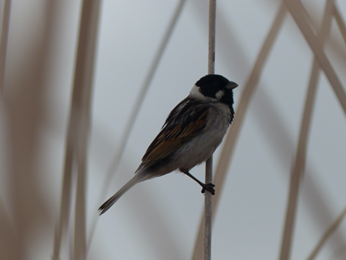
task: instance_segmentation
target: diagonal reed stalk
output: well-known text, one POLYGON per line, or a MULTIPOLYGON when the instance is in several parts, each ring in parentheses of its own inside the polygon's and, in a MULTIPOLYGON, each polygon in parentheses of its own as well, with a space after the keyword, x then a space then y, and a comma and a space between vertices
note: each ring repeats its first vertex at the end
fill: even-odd
MULTIPOLYGON (((214 184, 218 187, 218 192, 214 195, 212 213, 215 214, 220 200, 220 194, 222 193, 224 181, 227 173, 241 127, 244 120, 247 109, 252 96, 258 84, 260 76, 275 40, 283 22, 286 12, 285 7, 281 4, 272 26, 265 40, 249 77, 244 87, 236 112, 236 116, 226 137, 217 167, 214 180, 214 184)), ((200 254, 203 242, 203 221, 202 219, 199 229, 195 244, 192 260, 199 260, 203 258, 200 254)))
POLYGON ((327 78, 331 85, 342 108, 346 115, 346 95, 343 87, 335 71, 332 66, 330 61, 326 55, 319 41, 313 31, 307 19, 303 13, 307 13, 303 10, 305 9, 301 2, 298 0, 283 0, 287 8, 306 40, 317 59, 327 78))
POLYGON ((6 56, 8 39, 9 23, 10 19, 11 5, 11 0, 5 0, 4 5, 1 34, 0 47, 0 93, 3 91, 4 87, 4 78, 5 72, 6 56))
MULTIPOLYGON (((319 78, 319 65, 316 56, 313 61, 305 104, 301 125, 297 149, 294 164, 292 167, 289 192, 284 230, 282 240, 280 256, 280 260, 286 260, 290 258, 291 247, 295 221, 298 198, 300 181, 305 170, 306 154, 306 150, 309 132, 315 100, 318 80, 319 78)), ((333 8, 333 0, 328 0, 325 8, 324 15, 320 31, 318 35, 318 39, 323 46, 324 43, 328 37, 331 25, 333 8)))
POLYGON ((97 35, 100 7, 101 1, 85 0, 82 4, 82 8, 75 71, 71 106, 65 152, 65 161, 63 182, 61 204, 59 224, 56 230, 53 253, 53 259, 60 259, 61 244, 63 239, 66 234, 70 214, 72 186, 73 164, 76 163, 77 169, 76 203, 75 214, 75 228, 73 252, 73 258, 76 260, 86 259, 86 202, 86 182, 87 160, 88 141, 91 118, 91 103, 94 65, 96 49, 97 35))
POLYGON ((341 34, 346 45, 346 26, 344 21, 335 3, 334 2, 334 7, 333 12, 335 19, 341 34))
MULTIPOLYGON (((275 152, 274 154, 278 157, 273 159, 283 163, 283 158, 287 158, 292 150, 294 141, 290 138, 286 128, 283 126, 282 119, 275 111, 276 109, 267 93, 267 90, 260 87, 259 91, 257 93, 257 98, 254 104, 257 108, 254 109, 256 115, 255 117, 261 130, 267 140, 267 142, 275 152), (276 142, 276 138, 272 138, 272 134, 279 135, 280 142, 276 142), (272 118, 271 121, 267 119, 272 118)), ((307 167, 306 173, 311 173, 305 177, 308 184, 304 190, 304 203, 308 203, 307 207, 311 214, 318 214, 318 216, 313 218, 313 222, 318 226, 331 222, 333 218, 324 195, 320 193, 318 186, 318 182, 314 177, 314 173, 318 172, 312 167, 307 167)), ((229 61, 232 57, 236 57, 238 66, 234 67, 233 69, 235 73, 241 75, 243 69, 249 65, 244 65, 245 58, 240 54, 244 53, 241 46, 237 46, 236 36, 232 33, 231 29, 226 26, 227 21, 223 21, 222 13, 218 15, 218 29, 220 34, 223 38, 223 41, 220 41, 222 56, 224 60, 229 61), (233 50, 229 50, 230 44, 235 45, 233 50)), ((328 40, 332 47, 331 51, 343 56, 341 47, 345 47, 339 45, 335 35, 329 35, 328 40)), ((313 14, 315 31, 318 31, 316 20, 317 13, 314 5, 309 5, 309 14, 313 14)), ((335 239, 337 239, 340 244, 345 244, 341 231, 336 230, 335 239)), ((213 198, 213 202, 215 206, 215 203, 216 194, 213 198)), ((318 23, 318 29, 321 24, 318 23)), ((219 176, 216 173, 215 177, 219 176)), ((230 66, 232 63, 228 62, 230 66)))
MULTIPOLYGON (((208 74, 215 74, 215 48, 216 14, 216 0, 209 0, 209 22, 208 29, 209 27, 208 38, 208 74)), ((206 190, 205 195, 204 220, 204 250, 203 254, 204 256, 204 260, 211 260, 211 250, 212 228, 212 193, 206 190)), ((213 179, 213 155, 206 161, 205 172, 205 183, 212 183, 213 179)))
MULTIPOLYGON (((176 8, 170 21, 163 37, 146 76, 136 100, 134 103, 135 104, 132 110, 127 123, 116 154, 107 172, 97 204, 100 205, 105 200, 107 192, 118 166, 131 133, 136 119, 142 105, 145 97, 161 59, 171 37, 174 29, 176 25, 184 6, 186 0, 180 0, 176 8)), ((97 224, 99 218, 99 214, 95 214, 93 218, 88 239, 88 246, 90 246, 97 224)))
POLYGON ((308 260, 314 260, 322 248, 323 246, 335 231, 338 228, 345 217, 346 213, 346 207, 335 221, 326 231, 323 235, 318 243, 312 252, 307 259, 308 260))

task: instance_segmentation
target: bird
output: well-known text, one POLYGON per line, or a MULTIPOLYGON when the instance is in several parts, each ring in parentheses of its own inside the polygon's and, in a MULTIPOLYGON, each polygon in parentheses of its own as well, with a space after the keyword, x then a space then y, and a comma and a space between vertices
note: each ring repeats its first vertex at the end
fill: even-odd
POLYGON ((100 206, 98 210, 100 215, 104 213, 123 195, 136 184, 146 180, 164 175, 177 170, 185 174, 202 186, 202 193, 208 191, 215 195, 215 184, 201 182, 189 172, 192 168, 206 161, 214 152, 221 142, 229 126, 232 122, 235 114, 233 107, 233 89, 239 85, 219 74, 208 74, 197 81, 192 88, 188 96, 179 103, 169 114, 159 133, 149 146, 144 155, 134 177, 129 181, 116 193, 100 206))

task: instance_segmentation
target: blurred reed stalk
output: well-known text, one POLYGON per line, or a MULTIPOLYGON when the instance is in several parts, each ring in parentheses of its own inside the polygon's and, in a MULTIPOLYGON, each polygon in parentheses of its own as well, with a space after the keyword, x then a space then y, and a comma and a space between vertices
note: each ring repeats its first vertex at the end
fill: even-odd
MULTIPOLYGON (((214 74, 215 70, 215 48, 216 14, 216 0, 209 0, 209 19, 208 32, 209 30, 208 37, 208 74, 214 74)), ((212 193, 208 191, 205 191, 204 221, 204 260, 211 260, 211 250, 212 228, 212 193)), ((213 155, 206 161, 205 172, 205 183, 212 183, 213 179, 213 155)))
POLYGON ((342 17, 336 5, 336 3, 334 3, 334 5, 333 14, 339 29, 345 43, 346 45, 346 27, 345 22, 342 17))
MULTIPOLYGON (((143 101, 150 86, 153 78, 167 46, 184 6, 186 0, 180 0, 178 3, 159 46, 156 52, 150 67, 134 103, 135 104, 131 111, 129 118, 126 124, 123 136, 120 138, 120 142, 119 147, 115 156, 113 160, 110 165, 105 178, 97 205, 101 205, 101 203, 105 200, 107 192, 114 176, 122 156, 135 122, 138 114, 142 106, 143 101)), ((96 213, 91 225, 90 234, 88 240, 88 245, 90 245, 95 231, 99 215, 96 213)))
POLYGON ((326 55, 321 45, 309 23, 306 16, 304 15, 306 12, 305 8, 299 0, 283 0, 288 10, 295 21, 300 30, 314 54, 332 87, 333 91, 335 92, 336 96, 340 103, 346 115, 346 95, 343 87, 335 71, 332 66, 330 61, 326 55))
POLYGON ((2 92, 4 88, 4 77, 5 73, 6 57, 8 38, 9 24, 10 19, 11 5, 11 0, 5 0, 2 21, 1 35, 0 46, 0 92, 2 92))
POLYGON ((0 216, 0 259, 28 259, 28 250, 33 250, 32 241, 37 241, 43 232, 49 229, 50 204, 46 202, 46 197, 42 195, 42 162, 40 157, 42 153, 42 126, 46 115, 47 107, 45 100, 48 88, 48 79, 51 72, 51 65, 52 58, 51 52, 54 45, 53 30, 56 15, 55 8, 56 1, 49 1, 38 10, 34 9, 28 10, 26 17, 20 17, 17 11, 26 6, 26 2, 20 1, 17 10, 11 6, 12 11, 9 15, 9 7, 5 8, 14 24, 11 38, 13 47, 24 46, 26 47, 18 52, 22 55, 12 55, 8 64, 15 65, 6 70, 6 87, 1 94, 1 134, 4 129, 6 134, 1 136, 3 147, 5 152, 1 154, 6 160, 5 168, 2 168, 3 183, 7 188, 1 192, 9 192, 6 196, 11 222, 15 228, 11 230, 7 223, 4 227, 0 216), (35 36, 31 42, 18 34, 20 28, 28 30, 35 36), (44 19, 45 23, 37 24, 40 20, 44 19), (22 41, 23 45, 17 45, 17 41, 22 41), (30 19, 35 15, 38 20, 30 19))
MULTIPOLYGON (((280 29, 286 13, 286 8, 281 4, 272 26, 264 42, 247 82, 243 88, 243 91, 236 111, 236 115, 225 139, 223 147, 216 170, 214 181, 218 191, 214 196, 214 201, 211 213, 216 214, 217 206, 219 202, 222 191, 225 178, 231 161, 240 130, 245 117, 246 112, 249 106, 250 101, 257 86, 259 81, 259 79, 274 42, 280 29)), ((192 260, 199 260, 202 258, 199 252, 200 252, 202 247, 203 227, 203 219, 200 224, 199 231, 196 240, 192 260)))
POLYGON ((86 259, 87 248, 86 247, 86 183, 88 142, 91 120, 91 104, 95 57, 98 31, 99 16, 101 1, 87 0, 82 1, 82 7, 77 52, 71 107, 65 151, 65 159, 61 204, 59 224, 56 231, 54 244, 53 259, 60 259, 61 244, 66 233, 69 220, 71 204, 72 180, 73 175, 76 175, 77 181, 76 185, 75 218, 75 225, 73 252, 73 259, 78 260, 86 259), (77 172, 72 171, 75 164, 77 172))
MULTIPOLYGON (((278 113, 275 105, 268 94, 266 88, 260 88, 257 92, 257 98, 254 103, 255 120, 266 141, 273 151, 275 155, 273 159, 278 162, 284 167, 286 158, 290 157, 294 142, 290 136, 289 132, 283 122, 283 120, 278 113), (277 138, 272 138, 274 134, 277 138)), ((218 13, 218 29, 221 36, 220 45, 221 56, 234 73, 238 75, 242 75, 243 71, 247 71, 250 63, 245 56, 246 51, 241 44, 237 43, 237 37, 229 26, 227 21, 223 17, 222 13, 218 13), (233 66, 231 60, 237 58, 237 66, 233 66)), ((312 166, 307 165, 306 172, 306 183, 303 198, 310 213, 315 216, 312 221, 316 227, 331 223, 333 218, 333 214, 324 194, 320 192, 318 180, 314 177, 318 170, 312 166)), ((329 37, 328 41, 331 46, 329 50, 339 57, 345 57, 344 56, 344 45, 340 43, 336 36, 332 34, 329 37)), ((316 29, 320 26, 319 19, 320 14, 316 9, 316 5, 306 3, 309 8, 309 14, 311 14, 311 22, 316 29)), ((338 243, 345 244, 341 231, 336 229, 335 239, 338 243)), ((219 192, 214 197, 213 198, 213 207, 217 208, 219 192)), ((216 179, 219 177, 217 168, 214 181, 219 190, 221 189, 216 179)), ((205 18, 202 11, 197 12, 201 21, 205 18)), ((194 10, 198 10, 199 5, 196 2, 194 10)), ((196 243, 202 246, 202 239, 196 243)), ((221 180, 220 185, 224 185, 225 181, 221 180)), ((344 59, 340 58, 339 61, 345 63, 344 59)), ((236 118, 239 114, 237 109, 236 118)), ((213 214, 215 215, 216 210, 213 210, 213 214)), ((200 229, 201 232, 201 226, 204 222, 201 222, 200 229)), ((201 238, 200 232, 198 238, 201 238)))
MULTIPOLYGON (((311 71, 307 94, 306 97, 304 110, 302 118, 298 143, 295 160, 292 166, 290 184, 286 215, 285 223, 281 246, 280 259, 285 260, 290 258, 292 240, 297 207, 300 182, 305 171, 306 153, 307 146, 312 117, 313 108, 315 101, 320 68, 316 57, 314 57, 313 63, 311 71)), ((323 47, 324 44, 329 35, 331 25, 333 9, 333 0, 327 0, 322 23, 320 31, 318 35, 318 39, 323 47)))
POLYGON ((315 259, 322 248, 323 246, 331 236, 337 229, 338 228, 345 217, 346 213, 346 207, 335 221, 325 232, 316 246, 312 252, 307 259, 308 260, 313 260, 315 259))

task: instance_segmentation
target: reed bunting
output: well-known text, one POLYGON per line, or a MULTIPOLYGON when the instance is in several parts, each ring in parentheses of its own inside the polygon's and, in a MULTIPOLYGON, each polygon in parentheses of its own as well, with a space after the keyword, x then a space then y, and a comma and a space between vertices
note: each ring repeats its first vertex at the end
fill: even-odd
POLYGON ((210 157, 221 142, 226 132, 234 117, 233 101, 233 89, 239 86, 234 82, 230 81, 221 75, 211 74, 203 77, 195 83, 189 95, 183 100, 171 111, 160 132, 150 145, 142 158, 142 162, 136 171, 136 175, 99 208, 100 215, 104 213, 126 192, 137 183, 178 170, 190 177, 202 186, 202 194, 207 190, 213 194, 215 193, 214 184, 210 183, 205 184, 190 174, 189 170, 205 161, 210 157))

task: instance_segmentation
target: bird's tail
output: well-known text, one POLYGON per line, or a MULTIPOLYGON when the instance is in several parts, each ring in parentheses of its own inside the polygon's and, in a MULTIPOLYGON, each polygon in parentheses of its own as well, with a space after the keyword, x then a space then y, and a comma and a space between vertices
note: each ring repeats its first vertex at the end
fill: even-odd
POLYGON ((115 202, 131 188, 136 184, 141 181, 145 180, 145 173, 144 175, 143 172, 137 174, 128 182, 116 193, 110 198, 105 202, 102 204, 98 210, 100 215, 101 215, 107 211, 115 202))

